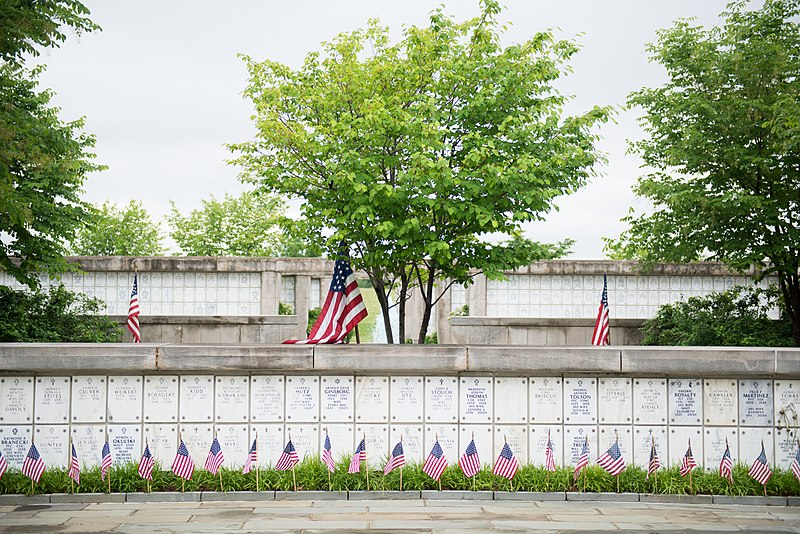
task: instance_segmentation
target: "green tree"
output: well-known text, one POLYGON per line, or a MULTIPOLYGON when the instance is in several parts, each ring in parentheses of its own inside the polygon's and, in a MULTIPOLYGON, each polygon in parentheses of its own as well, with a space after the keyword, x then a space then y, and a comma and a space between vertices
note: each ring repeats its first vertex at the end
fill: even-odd
MULTIPOLYGON (((340 34, 318 52, 311 52, 298 71, 269 60, 261 62, 245 57, 251 78, 245 92, 255 105, 256 140, 230 146, 244 181, 258 185, 259 189, 302 200, 304 232, 325 237, 327 255, 338 256, 338 243, 347 242, 353 267, 366 271, 377 293, 389 342, 393 340, 388 308, 396 303, 403 319, 405 301, 412 288, 419 290, 425 304, 418 342, 424 341, 440 281, 468 283, 477 271, 493 278, 538 258, 529 247, 514 239, 524 222, 542 219, 553 207, 556 198, 584 186, 599 158, 591 128, 608 117, 608 108, 595 108, 582 116, 566 117, 561 109, 566 99, 553 86, 578 48, 573 42, 555 40, 550 33, 539 33, 524 43, 503 47, 500 42, 502 30, 495 18, 501 10, 496 0, 484 0, 480 17, 458 24, 440 10, 433 11, 428 28, 408 27, 401 42, 390 45, 387 29, 372 20, 367 29, 340 34), (487 234, 506 236, 506 242, 491 244, 487 234)), ((405 339, 404 324, 400 324, 399 340, 405 339)))
POLYGON ((115 203, 105 202, 95 210, 89 222, 79 230, 76 238, 71 247, 71 253, 75 255, 98 256, 150 256, 163 254, 165 250, 160 225, 152 220, 150 215, 140 202, 131 199, 127 206, 119 207, 115 203))
POLYGON ((659 31, 657 43, 648 46, 653 59, 665 66, 669 79, 663 87, 637 91, 630 96, 629 105, 643 107, 646 138, 631 145, 653 172, 640 178, 634 191, 654 204, 652 213, 642 214, 632 213, 625 219, 630 225, 617 241, 609 241, 608 248, 616 257, 641 259, 646 263, 657 261, 691 261, 705 258, 723 261, 739 271, 754 266, 761 277, 771 273, 777 276, 785 312, 791 321, 794 340, 800 345, 800 188, 799 115, 800 87, 800 12, 798 0, 766 0, 760 10, 746 11, 744 0, 731 3, 723 14, 724 25, 707 29, 690 25, 690 21, 680 20, 671 28, 659 31))

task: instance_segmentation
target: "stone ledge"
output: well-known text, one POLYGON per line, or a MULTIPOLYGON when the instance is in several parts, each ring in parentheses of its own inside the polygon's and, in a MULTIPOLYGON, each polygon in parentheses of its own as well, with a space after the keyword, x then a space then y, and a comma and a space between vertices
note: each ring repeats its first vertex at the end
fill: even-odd
POLYGON ((414 500, 421 499, 421 493, 419 490, 405 491, 348 491, 348 500, 414 500))
POLYGON ((303 490, 295 492, 293 491, 279 491, 281 490, 275 492, 274 497, 276 501, 300 501, 307 500, 316 501, 323 500, 327 501, 336 500, 348 500, 348 491, 335 491, 303 490))
POLYGON ((126 493, 78 493, 74 494, 70 493, 56 493, 50 495, 50 503, 122 503, 126 502, 126 493))
POLYGON ((639 494, 639 502, 664 503, 687 504, 712 504, 713 500, 713 495, 689 495, 667 494, 647 494, 639 494))
POLYGON ((18 505, 41 504, 49 504, 51 495, 47 494, 25 495, 23 494, 0 494, 0 505, 18 505))
POLYGON ((142 492, 130 493, 126 493, 126 502, 201 502, 201 491, 189 491, 187 492, 152 492, 146 493, 142 492))
POLYGON ((788 501, 787 497, 777 496, 739 496, 713 495, 713 504, 735 504, 744 505, 767 506, 788 506, 788 501))
POLYGON ((614 502, 639 502, 639 493, 623 493, 601 492, 594 493, 566 492, 566 501, 591 501, 614 502))
POLYGON ((620 373, 620 349, 615 347, 537 347, 515 346, 476 346, 468 345, 467 349, 468 371, 540 373, 620 373))
POLYGON ((309 371, 314 369, 313 347, 306 345, 190 345, 175 344, 159 346, 158 371, 235 371, 239 370, 268 371, 309 371))
POLYGON ((313 359, 313 368, 317 371, 371 371, 416 371, 424 369, 434 369, 438 372, 459 372, 467 369, 467 351, 463 346, 453 345, 424 345, 344 344, 342 345, 319 345, 314 348, 313 359))
POLYGON ((106 344, 90 343, 1 343, 0 348, 0 359, 2 359, 4 371, 34 371, 37 375, 58 371, 84 372, 88 371, 117 372, 140 371, 152 371, 156 369, 156 354, 159 346, 155 344, 110 343, 106 344))
POLYGON ((421 499, 434 500, 494 500, 494 491, 473 491, 451 490, 438 491, 436 490, 422 490, 421 495, 421 499))
POLYGON ((503 501, 566 501, 567 499, 566 493, 562 492, 527 492, 523 491, 519 492, 512 492, 496 491, 494 494, 494 500, 503 501))
POLYGON ((633 374, 666 374, 672 377, 684 377, 745 376, 773 376, 776 368, 776 350, 764 348, 716 347, 621 347, 621 372, 633 374))
POLYGON ((275 500, 275 491, 261 491, 257 492, 251 491, 231 491, 227 492, 211 491, 202 491, 200 498, 201 502, 217 502, 221 501, 228 502, 262 502, 275 500))

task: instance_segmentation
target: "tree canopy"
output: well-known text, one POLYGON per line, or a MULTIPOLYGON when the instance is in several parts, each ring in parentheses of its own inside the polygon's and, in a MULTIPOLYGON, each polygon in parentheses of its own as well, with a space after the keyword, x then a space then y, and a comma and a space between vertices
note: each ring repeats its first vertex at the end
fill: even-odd
MULTIPOLYGON (((401 320, 408 291, 416 286, 425 304, 418 342, 424 339, 434 304, 444 291, 435 292, 437 283, 468 283, 477 271, 491 277, 534 260, 537 249, 518 239, 523 222, 542 219, 554 206, 555 198, 583 187, 599 159, 592 127, 608 118, 609 109, 597 107, 582 115, 570 117, 563 114, 564 97, 553 86, 578 48, 574 42, 557 40, 549 33, 538 33, 524 43, 501 46, 500 6, 495 0, 484 0, 481 16, 458 24, 439 9, 431 13, 429 27, 407 27, 400 43, 390 44, 388 30, 372 20, 366 29, 343 33, 321 46, 323 51, 310 53, 297 71, 273 61, 244 58, 251 76, 244 94, 254 102, 257 133, 253 141, 230 145, 243 180, 264 190, 302 200, 304 232, 324 239, 327 255, 338 256, 340 242, 347 242, 353 268, 364 270, 371 279, 383 311, 388 341, 394 340, 387 311, 397 293, 401 320), (500 243, 487 239, 488 234, 506 236, 500 243)), ((402 322, 398 338, 405 339, 402 322)))
POLYGON ((122 207, 107 201, 93 211, 91 218, 78 232, 76 238, 71 245, 70 252, 75 255, 100 256, 145 256, 160 255, 165 252, 162 232, 159 224, 154 221, 141 202, 132 199, 127 205, 122 207))
POLYGON ((766 0, 760 9, 746 11, 746 1, 733 1, 722 15, 722 27, 702 28, 684 19, 659 32, 657 42, 648 46, 653 60, 665 66, 669 80, 660 88, 644 88, 630 95, 629 105, 642 107, 646 113, 641 121, 647 136, 631 145, 652 172, 638 179, 636 193, 652 202, 652 213, 632 213, 625 219, 630 227, 617 240, 608 242, 608 249, 617 257, 640 259, 647 263, 666 261, 721 260, 739 271, 754 266, 761 275, 773 273, 777 276, 785 311, 792 323, 795 342, 800 345, 800 168, 800 5, 798 0, 766 0))

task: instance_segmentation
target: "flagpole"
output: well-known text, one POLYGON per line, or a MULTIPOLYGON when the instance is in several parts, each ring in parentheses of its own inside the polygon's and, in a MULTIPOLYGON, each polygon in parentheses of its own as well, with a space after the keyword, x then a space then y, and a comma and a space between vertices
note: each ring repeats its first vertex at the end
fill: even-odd
MULTIPOLYGON (((220 484, 220 491, 224 493, 224 488, 223 483, 221 470, 221 466, 219 467, 218 468, 218 472, 220 484)), ((215 429, 214 437, 215 441, 217 438, 217 432, 215 429)))
MULTIPOLYGON (((73 459, 72 455, 72 451, 73 445, 72 438, 70 435, 69 440, 70 461, 70 469, 72 466, 72 459, 73 459)), ((74 479, 70 476, 71 482, 71 491, 74 495, 75 492, 74 485, 74 479)))
MULTIPOLYGON (((181 478, 181 492, 184 493, 185 491, 185 480, 183 477, 179 477, 181 478)), ((182 433, 183 432, 179 431, 179 444, 182 443, 182 433)))
POLYGON ((366 435, 364 432, 363 437, 365 445, 364 450, 364 462, 365 466, 366 478, 367 491, 370 491, 369 476, 369 466, 367 457, 366 440, 366 435))
MULTIPOLYGON (((692 475, 693 469, 690 469, 689 472, 690 493, 690 495, 693 495, 693 484, 692 475)), ((689 448, 691 451, 691 439, 689 439, 689 448)))
MULTIPOLYGON (((476 480, 477 472, 472 476, 473 484, 473 490, 475 493, 476 489, 476 480)), ((472 431, 472 439, 474 442, 474 431, 472 431)))
MULTIPOLYGON (((511 479, 509 479, 510 489, 511 492, 513 492, 513 480, 511 479)), ((507 437, 508 436, 504 435, 504 445, 507 444, 507 437)))
MULTIPOLYGON (((616 481, 617 493, 620 493, 620 485, 619 478, 620 474, 619 472, 616 476, 616 481)), ((616 428, 615 430, 615 442, 618 448, 618 434, 616 428)))
MULTIPOLYGON (((326 470, 328 475, 329 489, 329 491, 332 491, 331 475, 331 471, 326 466, 326 470)), ((328 429, 326 426, 325 430, 326 434, 326 440, 329 436, 328 435, 328 429)))
MULTIPOLYGON (((108 493, 110 494, 111 492, 111 467, 110 464, 107 470, 108 493)), ((108 436, 107 431, 105 435, 106 441, 107 444, 108 442, 108 436)), ((110 451, 110 446, 109 449, 110 451)))
POLYGON ((258 451, 258 436, 256 431, 256 438, 255 436, 256 444, 256 467, 256 492, 260 491, 259 490, 259 472, 258 451))
MULTIPOLYGON (((148 494, 151 490, 151 487, 150 480, 148 479, 146 479, 146 489, 148 494)), ((146 449, 150 450, 149 449, 149 442, 147 438, 146 439, 146 449)), ((141 464, 141 459, 140 462, 141 464)))
MULTIPOLYGON (((657 468, 654 472, 654 488, 653 492, 655 493, 657 490, 658 485, 657 482, 657 474, 658 470, 657 468)), ((655 449, 654 440, 654 436, 651 435, 653 449, 655 449)), ((649 470, 649 465, 648 468, 649 470)))
MULTIPOLYGON (((442 491, 441 480, 441 475, 440 475, 437 481, 438 483, 438 488, 440 492, 442 491)), ((438 433, 436 433, 435 436, 436 441, 438 444, 438 433)))
MULTIPOLYGON (((295 465, 296 464, 292 463, 292 469, 293 483, 294 491, 297 492, 297 487, 295 469, 295 465)), ((289 442, 291 442, 291 436, 292 435, 288 434, 289 442)))
MULTIPOLYGON (((400 490, 402 493, 403 479, 403 465, 401 465, 400 468, 400 490)), ((401 433, 400 440, 401 445, 402 443, 402 435, 401 433)))
MULTIPOLYGON (((546 471, 546 481, 545 490, 549 492, 549 481, 550 475, 549 466, 545 465, 546 471)), ((547 463, 547 450, 550 446, 550 431, 548 428, 548 440, 546 448, 546 465, 547 463)))
MULTIPOLYGON (((31 495, 33 495, 34 491, 34 481, 32 477, 31 478, 31 495)), ((34 444, 34 439, 32 434, 31 441, 33 447, 34 444)))
POLYGON ((357 323, 354 328, 355 332, 356 340, 357 344, 360 344, 360 335, 358 325, 357 323))

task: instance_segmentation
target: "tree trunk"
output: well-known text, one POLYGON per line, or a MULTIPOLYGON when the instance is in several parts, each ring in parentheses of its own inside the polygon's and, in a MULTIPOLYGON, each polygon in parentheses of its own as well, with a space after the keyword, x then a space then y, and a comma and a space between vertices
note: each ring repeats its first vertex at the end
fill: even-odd
POLYGON ((417 342, 420 344, 424 344, 429 326, 433 305, 433 292, 435 285, 435 269, 431 266, 428 271, 428 278, 423 285, 420 279, 420 290, 423 296, 424 309, 417 342))
POLYGON ((798 274, 798 266, 795 265, 792 272, 778 273, 779 279, 779 283, 784 303, 785 311, 791 323, 792 335, 796 346, 800 346, 800 277, 798 274))
POLYGON ((404 271, 400 277, 401 282, 399 294, 398 307, 399 315, 398 336, 400 344, 404 344, 406 341, 405 333, 406 329, 405 319, 406 305, 409 283, 409 276, 404 271))

